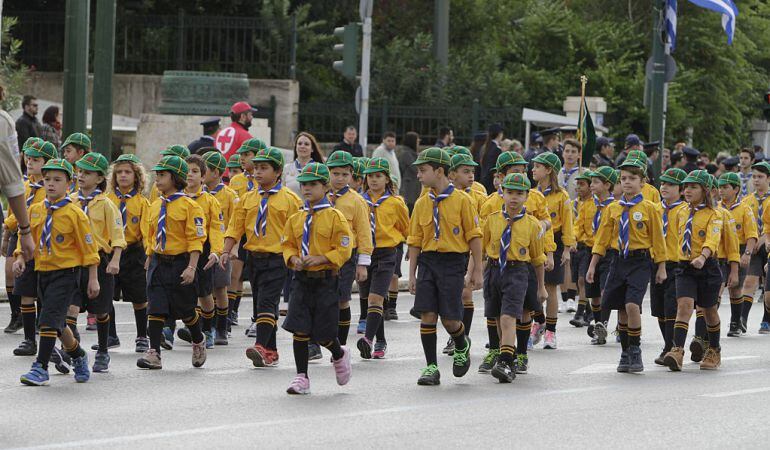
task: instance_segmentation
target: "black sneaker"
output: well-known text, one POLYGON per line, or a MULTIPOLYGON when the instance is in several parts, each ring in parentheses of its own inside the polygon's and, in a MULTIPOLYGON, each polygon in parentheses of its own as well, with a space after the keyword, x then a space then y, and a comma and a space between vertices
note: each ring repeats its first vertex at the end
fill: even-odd
POLYGON ((701 337, 695 336, 692 340, 689 349, 691 353, 691 361, 696 362, 702 361, 704 355, 706 350, 706 343, 701 337))
POLYGON ((593 338, 594 336, 595 326, 591 323, 589 323, 586 330, 588 337, 593 338))
POLYGON ((528 368, 528 355, 524 354, 518 354, 514 363, 514 369, 517 374, 527 374, 528 368))
POLYGON ((320 348, 319 344, 310 342, 308 346, 308 360, 310 361, 322 359, 323 356, 320 348))
POLYGON ((465 375, 468 371, 471 363, 470 359, 471 339, 467 336, 465 337, 466 343, 465 349, 459 349, 455 348, 453 355, 453 375, 456 377, 461 377, 465 375))
POLYGON ((137 337, 135 340, 135 352, 138 353, 142 353, 146 352, 149 348, 149 339, 146 337, 137 337))
POLYGON ((620 359, 617 368, 617 372, 621 373, 625 373, 629 372, 630 360, 628 352, 624 351, 622 351, 620 359))
POLYGON ((395 308, 388 308, 385 312, 384 316, 386 321, 387 320, 398 320, 398 314, 395 308))
POLYGON ((596 341, 592 340, 592 345, 606 345, 607 332, 606 325, 601 322, 594 324, 594 337, 596 341))
MULTIPOLYGON (((108 341, 107 348, 110 349, 119 348, 121 344, 119 338, 111 336, 108 337, 108 341)), ((91 347, 92 350, 99 350, 99 347, 98 342, 97 344, 93 344, 91 347)))
POLYGON ((177 337, 180 339, 189 343, 192 343, 192 337, 188 327, 184 327, 177 330, 177 337))
POLYGON ((505 361, 498 359, 495 365, 492 369, 491 374, 502 383, 510 383, 516 378, 516 374, 512 367, 505 361))
POLYGON ((583 327, 584 324, 583 315, 581 312, 576 312, 574 316, 569 322, 571 325, 578 328, 583 327))
POLYGON ((37 352, 37 346, 36 341, 32 340, 23 340, 16 349, 13 350, 13 354, 16 356, 35 356, 37 352))
POLYGON ((741 334, 741 330, 740 326, 738 322, 730 322, 729 329, 728 333, 727 334, 728 337, 739 337, 741 334))
POLYGON ((742 335, 747 333, 747 326, 746 319, 745 319, 742 317, 739 324, 742 335))
POLYGON ((433 386, 440 385, 440 373, 437 366, 434 363, 424 368, 421 375, 418 380, 417 384, 424 386, 433 386))
POLYGON ((586 312, 582 317, 582 325, 586 327, 588 327, 592 326, 592 316, 590 312, 586 312))
POLYGON ((413 317, 419 320, 421 320, 421 313, 415 310, 414 306, 413 308, 410 309, 409 314, 413 317))
POLYGON ((628 351, 629 363, 628 372, 633 373, 638 373, 643 371, 644 369, 642 358, 642 353, 640 347, 634 345, 629 347, 628 351))
POLYGON ((664 366, 666 365, 664 361, 665 357, 665 356, 668 352, 664 350, 660 354, 656 359, 655 357, 654 363, 657 365, 664 366))
POLYGON ((8 334, 12 334, 18 331, 23 328, 23 324, 21 314, 15 315, 17 316, 12 316, 8 325, 4 328, 4 333, 8 334))
POLYGON ((50 358, 50 362, 53 363, 56 369, 59 373, 66 374, 70 372, 72 363, 71 358, 67 353, 62 351, 60 348, 54 347, 50 358))
POLYGON ((497 361, 500 352, 499 349, 490 349, 487 354, 483 360, 482 364, 479 366, 478 373, 485 374, 489 374, 497 361))
POLYGON ((373 345, 371 341, 365 337, 361 337, 357 342, 357 347, 360 352, 361 358, 366 359, 372 359, 372 349, 373 345))
POLYGON ((215 346, 225 346, 229 344, 228 339, 227 332, 225 331, 219 332, 221 331, 217 331, 214 341, 215 346))
POLYGON ((450 337, 446 345, 442 351, 442 353, 447 355, 449 356, 453 356, 455 349, 455 345, 454 340, 450 337))

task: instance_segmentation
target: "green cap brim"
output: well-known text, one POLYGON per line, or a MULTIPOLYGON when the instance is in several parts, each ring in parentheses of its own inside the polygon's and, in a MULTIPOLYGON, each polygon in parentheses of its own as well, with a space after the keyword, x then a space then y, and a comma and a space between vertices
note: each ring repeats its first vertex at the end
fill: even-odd
POLYGON ((228 168, 241 168, 241 164, 239 163, 228 162, 226 166, 228 168))
POLYGON ((254 163, 263 162, 265 162, 277 165, 281 167, 283 167, 283 163, 272 158, 263 156, 258 156, 260 157, 255 157, 250 160, 254 163))
POLYGON ((106 175, 106 171, 103 169, 89 163, 87 161, 79 160, 80 161, 76 161, 75 166, 76 167, 84 170, 93 172, 97 172, 103 175, 106 175))
POLYGON ((695 177, 692 177, 688 176, 683 180, 682 184, 698 184, 705 187, 710 187, 710 184, 708 180, 701 180, 695 177))
POLYGON ((353 163, 351 162, 338 161, 334 162, 327 162, 326 165, 328 168, 343 167, 353 167, 353 163))
POLYGON ((313 174, 302 174, 297 177, 297 181, 301 183, 305 182, 320 181, 328 181, 327 179, 321 176, 313 174))
POLYGON ((682 186, 680 185, 683 183, 674 178, 666 176, 667 175, 661 175, 660 180, 661 182, 665 182, 678 185, 682 186))
POLYGON ((26 149, 25 151, 24 149, 24 154, 29 157, 45 157, 44 154, 39 151, 35 149, 26 149))
POLYGON ((740 183, 737 184, 728 180, 724 180, 720 179, 717 183, 719 187, 726 185, 731 185, 735 187, 739 187, 741 186, 740 183))
POLYGON ((479 164, 472 160, 466 160, 459 164, 450 167, 451 170, 454 170, 459 167, 464 166, 470 166, 475 167, 479 166, 479 164))
POLYGON ((504 189, 516 190, 521 191, 528 191, 532 188, 530 188, 524 185, 519 185, 501 184, 501 187, 504 189))

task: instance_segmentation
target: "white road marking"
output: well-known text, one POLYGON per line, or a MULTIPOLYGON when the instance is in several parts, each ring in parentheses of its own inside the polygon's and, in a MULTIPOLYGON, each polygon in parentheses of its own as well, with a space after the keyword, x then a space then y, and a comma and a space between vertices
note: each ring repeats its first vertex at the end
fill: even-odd
POLYGON ((736 396, 752 394, 767 392, 770 392, 770 387, 764 387, 762 388, 757 388, 732 391, 715 393, 703 394, 699 397, 716 398, 720 398, 736 396))
POLYGON ((600 390, 604 390, 610 388, 607 386, 596 386, 590 387, 567 389, 547 391, 540 394, 542 395, 556 395, 567 394, 588 392, 600 390))

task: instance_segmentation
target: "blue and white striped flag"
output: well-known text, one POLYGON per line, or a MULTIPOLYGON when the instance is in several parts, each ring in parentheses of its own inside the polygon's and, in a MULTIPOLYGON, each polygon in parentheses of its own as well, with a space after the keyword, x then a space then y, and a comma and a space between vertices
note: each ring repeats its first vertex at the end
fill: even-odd
POLYGON ((722 26, 728 38, 728 44, 732 44, 735 28, 735 21, 738 15, 738 10, 733 0, 688 0, 692 3, 696 5, 722 14, 722 26))
POLYGON ((676 38, 677 16, 677 0, 666 0, 665 23, 665 27, 666 33, 668 37, 668 42, 670 45, 670 50, 673 52, 676 46, 676 38))

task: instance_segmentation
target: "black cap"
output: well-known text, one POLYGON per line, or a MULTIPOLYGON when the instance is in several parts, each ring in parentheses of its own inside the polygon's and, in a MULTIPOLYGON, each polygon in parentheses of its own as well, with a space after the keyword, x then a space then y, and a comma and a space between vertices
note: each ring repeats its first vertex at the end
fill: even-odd
POLYGON ((683 150, 684 155, 688 156, 689 157, 697 157, 700 155, 700 151, 694 148, 690 147, 685 147, 683 150))
POLYGON ((601 136, 597 138, 596 143, 597 148, 600 148, 604 146, 609 145, 613 143, 613 139, 608 137, 602 136, 601 136))
POLYGON ((726 158, 722 161, 722 163, 725 168, 732 168, 738 165, 739 163, 739 158, 735 156, 732 157, 726 158))
POLYGON ((495 137, 500 133, 504 131, 503 126, 499 123, 494 123, 489 126, 488 131, 490 136, 494 136, 495 137))
POLYGON ((567 133, 573 133, 571 134, 577 133, 577 127, 575 126, 571 126, 567 125, 569 126, 564 126, 558 129, 562 132, 567 133))
POLYGON ((475 141, 485 141, 487 138, 487 133, 485 132, 482 132, 474 134, 473 139, 475 141))
POLYGON ((633 146, 638 145, 642 145, 642 142, 639 137, 635 134, 630 134, 626 136, 625 141, 625 145, 627 148, 633 146))
POLYGON ((560 128, 551 128, 549 129, 541 130, 540 133, 542 137, 545 137, 558 134, 560 130, 558 129, 560 128))
POLYGON ((648 148, 659 147, 660 145, 660 141, 654 141, 652 142, 644 143, 643 146, 646 150, 648 148))
POLYGON ((221 120, 219 117, 210 117, 200 122, 200 125, 205 126, 203 127, 208 126, 219 125, 221 120))

